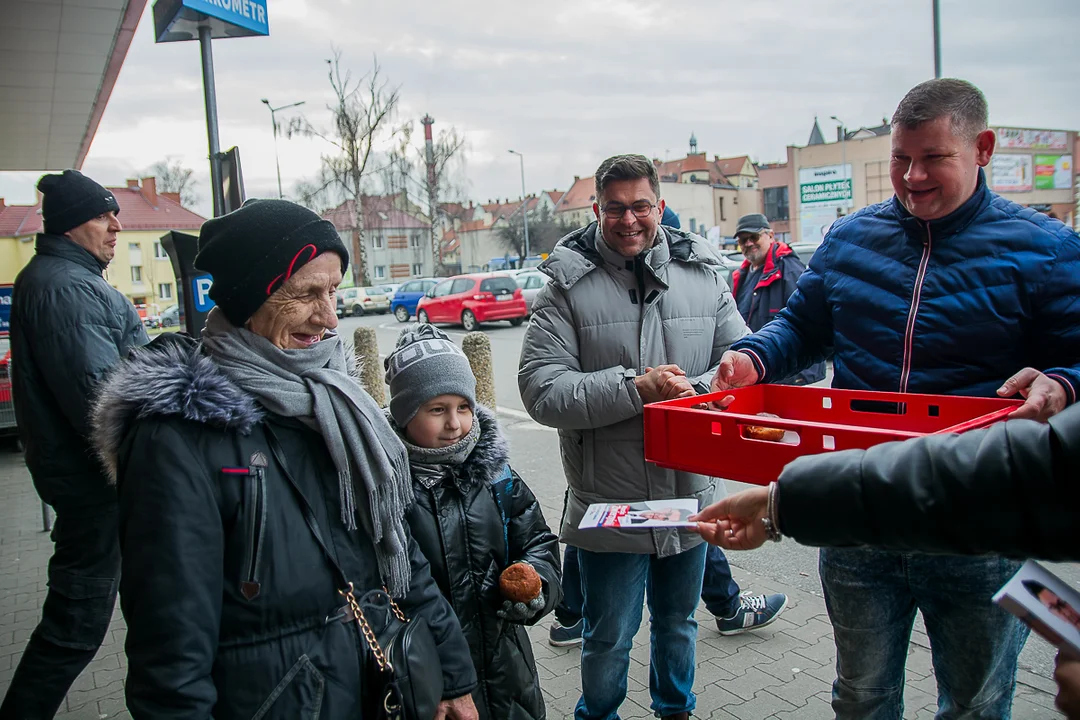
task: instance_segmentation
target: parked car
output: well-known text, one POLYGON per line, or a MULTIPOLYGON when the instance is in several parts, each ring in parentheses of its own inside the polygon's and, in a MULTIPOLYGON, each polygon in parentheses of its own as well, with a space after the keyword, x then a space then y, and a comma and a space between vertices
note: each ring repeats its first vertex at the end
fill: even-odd
POLYGON ((549 277, 543 273, 534 271, 523 271, 516 274, 515 279, 522 292, 528 312, 531 316, 534 301, 541 288, 549 282, 549 277))
POLYGON ((159 326, 166 328, 179 326, 179 307, 177 303, 166 308, 161 314, 158 319, 159 326))
POLYGON ((391 301, 391 311, 399 322, 407 322, 416 312, 417 305, 420 299, 437 285, 440 280, 432 278, 424 278, 405 282, 397 288, 391 301))
POLYGON ((381 289, 391 302, 392 302, 397 291, 400 287, 400 284, 383 284, 374 286, 376 290, 381 289))
POLYGON ((386 294, 379 288, 371 287, 354 288, 339 289, 337 294, 338 302, 337 312, 339 316, 349 315, 360 316, 369 313, 387 313, 390 308, 390 301, 386 294))
POLYGON ((476 273, 456 276, 442 281, 420 299, 417 308, 417 320, 422 323, 460 323, 468 331, 476 330, 481 323, 503 320, 508 320, 512 326, 519 326, 529 313, 521 290, 513 278, 505 274, 476 273))
POLYGON ((791 249, 797 254, 804 265, 808 265, 812 256, 820 246, 820 242, 802 242, 790 244, 791 249))

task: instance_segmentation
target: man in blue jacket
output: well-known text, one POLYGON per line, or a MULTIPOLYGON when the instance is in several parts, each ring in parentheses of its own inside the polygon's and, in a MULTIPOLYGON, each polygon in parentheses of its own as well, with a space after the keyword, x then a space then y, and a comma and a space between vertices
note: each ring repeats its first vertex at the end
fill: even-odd
MULTIPOLYGON (((979 90, 961 79, 936 79, 918 85, 904 97, 893 116, 891 174, 895 197, 836 221, 777 320, 734 345, 719 366, 711 387, 722 390, 789 376, 833 352, 835 388, 983 396, 1022 394, 1028 401, 1013 417, 1047 417, 1076 400, 1080 373, 1080 238, 1060 222, 991 193, 983 172, 995 149, 995 133, 987 128, 987 103, 979 90), (1042 370, 1005 382, 1026 365, 1042 370)), ((939 718, 1010 718, 1017 658, 1026 638, 1027 628, 989 601, 1019 566, 1001 558, 948 556, 850 548, 822 549, 820 572, 837 648, 837 677, 833 687, 833 708, 838 718, 894 718, 901 715, 907 647, 916 609, 921 609, 931 643, 939 694, 939 718)))

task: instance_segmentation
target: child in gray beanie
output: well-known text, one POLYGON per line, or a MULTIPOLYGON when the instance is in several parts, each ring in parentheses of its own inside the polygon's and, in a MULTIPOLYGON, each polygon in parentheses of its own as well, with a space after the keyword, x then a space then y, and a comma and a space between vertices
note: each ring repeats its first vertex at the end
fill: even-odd
POLYGON ((523 625, 532 625, 555 607, 562 595, 556 536, 551 532, 533 493, 508 464, 508 447, 493 413, 475 401, 475 378, 464 352, 444 333, 428 323, 405 328, 384 364, 391 397, 388 415, 408 450, 416 500, 406 516, 412 533, 431 566, 431 574, 454 609, 468 641, 479 683, 472 695, 481 719, 545 717, 545 706, 532 653, 526 650, 530 641, 523 625), (518 563, 531 567, 540 581, 540 593, 527 601, 506 599, 499 585, 503 571, 518 563))

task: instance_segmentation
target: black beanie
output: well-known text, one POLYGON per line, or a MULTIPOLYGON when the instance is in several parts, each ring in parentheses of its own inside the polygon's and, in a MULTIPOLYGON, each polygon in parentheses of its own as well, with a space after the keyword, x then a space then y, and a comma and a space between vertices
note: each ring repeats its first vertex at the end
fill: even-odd
POLYGON ((66 170, 61 174, 50 174, 41 176, 36 188, 43 194, 42 203, 42 211, 44 230, 47 234, 61 235, 72 229, 109 211, 119 214, 120 208, 112 192, 76 170, 66 170))
POLYGON ((334 225, 307 208, 285 200, 260 199, 248 201, 237 211, 207 221, 202 225, 198 245, 199 251, 194 261, 195 269, 211 274, 213 282, 208 294, 234 326, 241 327, 270 296, 304 265, 323 252, 336 252, 340 257, 343 276, 348 266, 348 252, 334 225))

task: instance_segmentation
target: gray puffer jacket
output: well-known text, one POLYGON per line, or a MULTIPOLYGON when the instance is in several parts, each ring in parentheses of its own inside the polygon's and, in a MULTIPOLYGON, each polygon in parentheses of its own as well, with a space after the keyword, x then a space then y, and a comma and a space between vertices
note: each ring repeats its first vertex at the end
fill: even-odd
POLYGON ((643 404, 632 379, 650 367, 677 363, 700 394, 706 392, 725 349, 748 332, 722 275, 718 258, 699 236, 662 226, 658 243, 637 258, 625 258, 603 244, 596 222, 563 238, 539 269, 552 278, 535 300, 533 317, 523 343, 518 382, 525 408, 536 421, 559 429, 562 462, 570 491, 562 520, 561 540, 589 551, 674 555, 702 542, 696 534, 671 530, 627 531, 595 529, 580 531, 576 528, 589 503, 635 501, 693 497, 703 506, 713 501, 719 481, 709 477, 656 467, 644 461, 643 404))

